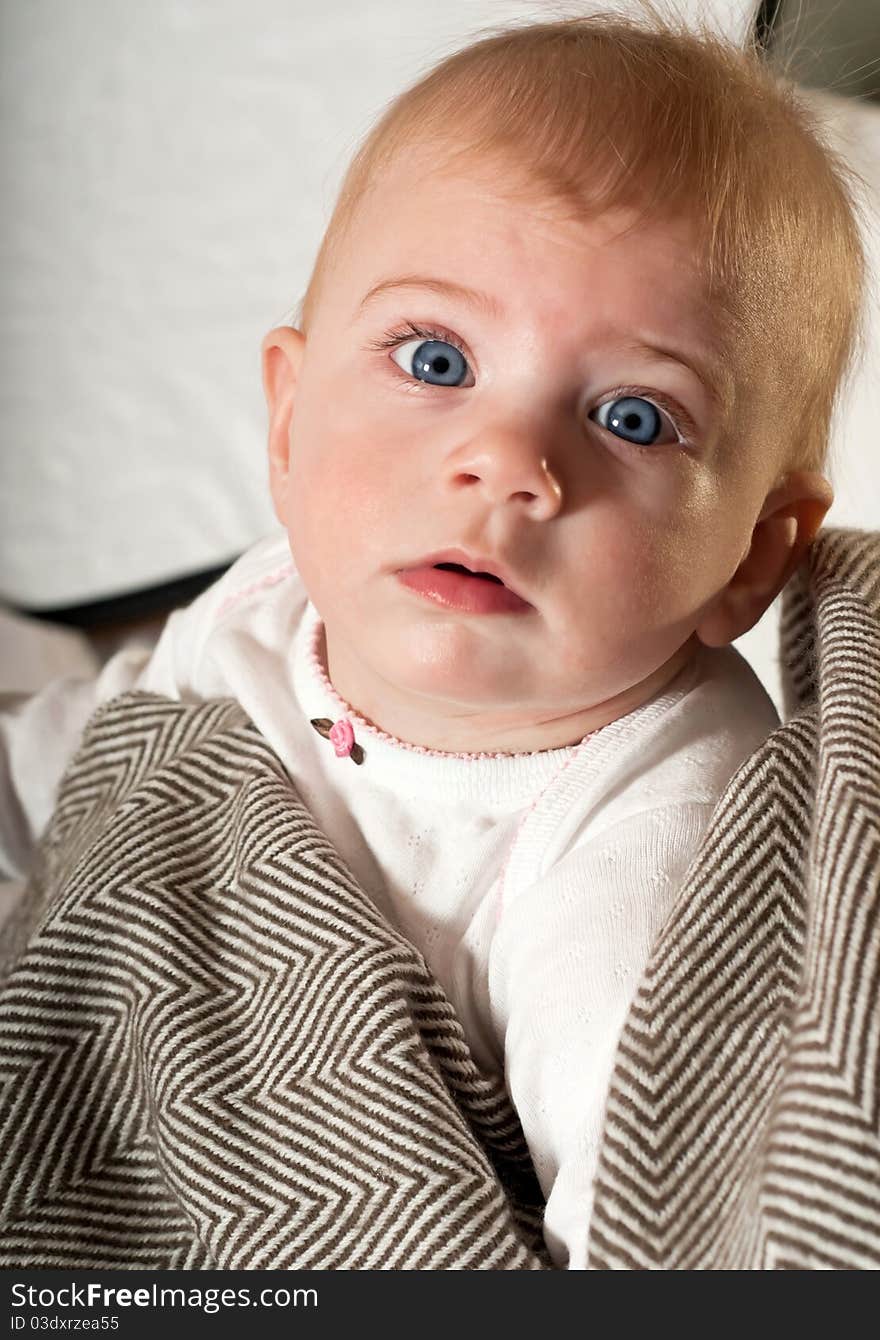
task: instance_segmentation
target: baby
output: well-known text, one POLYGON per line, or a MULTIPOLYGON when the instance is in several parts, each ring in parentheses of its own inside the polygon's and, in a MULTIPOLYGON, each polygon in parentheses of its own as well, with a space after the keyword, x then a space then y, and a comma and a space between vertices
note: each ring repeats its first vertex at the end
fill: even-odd
POLYGON ((804 110, 753 54, 669 23, 600 16, 502 30, 451 56, 393 103, 352 162, 296 322, 270 331, 262 345, 272 499, 281 530, 255 546, 189 608, 171 616, 154 652, 120 652, 93 684, 58 684, 7 714, 2 727, 9 761, 3 841, 9 869, 24 871, 50 813, 59 776, 96 704, 134 686, 187 700, 234 696, 275 750, 319 824, 381 910, 419 949, 451 1000, 479 1066, 504 1073, 546 1198, 545 1239, 558 1266, 585 1266, 595 1167, 616 1043, 639 978, 717 800, 738 767, 778 723, 771 701, 731 643, 755 623, 801 560, 832 500, 822 467, 834 397, 855 342, 863 282, 863 256, 845 171, 819 141, 804 110))

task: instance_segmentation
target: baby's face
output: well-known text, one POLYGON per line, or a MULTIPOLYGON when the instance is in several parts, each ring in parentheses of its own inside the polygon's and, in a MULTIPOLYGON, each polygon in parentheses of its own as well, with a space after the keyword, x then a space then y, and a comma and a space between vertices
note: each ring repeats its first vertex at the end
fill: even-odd
POLYGON ((743 441, 720 434, 721 411, 700 371, 710 357, 713 333, 685 224, 656 223, 620 237, 627 216, 572 222, 547 210, 511 205, 495 168, 439 175, 413 157, 400 159, 361 208, 338 264, 326 280, 307 340, 296 334, 289 462, 273 466, 273 496, 299 571, 326 627, 329 671, 338 692, 383 729, 416 743, 447 750, 537 749, 567 744, 646 699, 672 678, 694 648, 701 617, 744 556, 767 485, 743 441), (446 550, 459 550, 458 563, 502 576, 506 586, 434 570, 446 550))

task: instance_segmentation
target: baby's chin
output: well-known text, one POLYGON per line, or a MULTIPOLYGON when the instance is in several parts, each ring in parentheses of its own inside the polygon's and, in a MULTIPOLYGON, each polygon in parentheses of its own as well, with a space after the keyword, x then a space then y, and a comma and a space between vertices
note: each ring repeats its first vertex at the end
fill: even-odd
POLYGON ((583 674, 583 667, 560 676, 558 659, 533 654, 533 647, 481 634, 477 627, 452 623, 448 626, 410 627, 396 635, 391 629, 373 643, 363 635, 355 657, 347 657, 345 642, 336 642, 328 629, 328 672, 340 696, 375 727, 408 743, 451 752, 528 752, 570 745, 638 705, 639 688, 622 682, 607 666, 602 674, 583 674))
POLYGON ((412 698, 482 709, 524 706, 533 700, 537 687, 536 670, 523 647, 519 649, 494 634, 488 635, 473 626, 467 627, 460 620, 447 626, 436 622, 429 626, 417 626, 387 635, 374 646, 362 647, 362 654, 389 688, 412 698))

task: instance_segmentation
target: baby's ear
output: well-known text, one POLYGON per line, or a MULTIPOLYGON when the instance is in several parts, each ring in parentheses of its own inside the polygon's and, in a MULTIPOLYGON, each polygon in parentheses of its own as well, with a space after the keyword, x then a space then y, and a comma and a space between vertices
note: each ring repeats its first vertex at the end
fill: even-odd
POLYGON ((832 486, 824 476, 810 471, 798 471, 787 474, 768 495, 754 527, 749 548, 730 581, 705 613, 695 631, 701 642, 708 646, 723 646, 741 636, 755 624, 795 571, 816 534, 833 500, 832 486))
POLYGON ((290 446, 290 432, 297 379, 305 346, 305 338, 301 331, 282 325, 270 331, 264 338, 262 344, 262 376, 269 417, 268 436, 269 481, 274 510, 279 521, 286 526, 286 507, 290 446))

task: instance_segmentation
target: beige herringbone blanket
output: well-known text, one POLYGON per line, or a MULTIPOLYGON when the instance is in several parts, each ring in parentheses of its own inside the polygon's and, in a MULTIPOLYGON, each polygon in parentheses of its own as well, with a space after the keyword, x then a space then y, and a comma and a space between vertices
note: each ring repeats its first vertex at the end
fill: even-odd
MULTIPOLYGON (((240 709, 226 701, 193 706, 130 694, 98 711, 64 780, 36 879, 7 940, 8 976, 0 1002, 0 1265, 49 1267, 542 1268, 540 1197, 516 1119, 501 1086, 476 1071, 456 1019, 417 951, 380 917, 312 821, 276 758, 240 709)), ((880 1015, 880 534, 826 531, 787 593, 783 632, 791 718, 744 765, 723 796, 639 987, 622 1034, 607 1109, 590 1240, 594 1267, 880 1267, 880 1015)))

